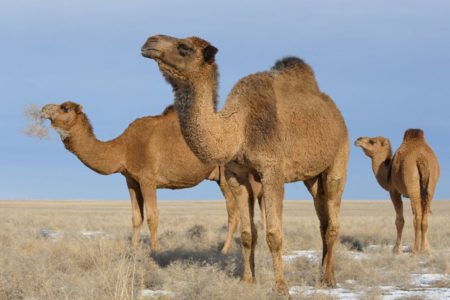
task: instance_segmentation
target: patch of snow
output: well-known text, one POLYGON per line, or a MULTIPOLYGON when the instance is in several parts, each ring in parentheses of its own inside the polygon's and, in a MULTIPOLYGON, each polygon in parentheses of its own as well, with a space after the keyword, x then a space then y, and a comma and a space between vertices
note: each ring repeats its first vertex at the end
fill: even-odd
POLYGON ((283 256, 283 259, 285 262, 289 262, 301 257, 307 258, 306 259, 310 262, 315 262, 319 261, 319 256, 317 251, 313 250, 297 250, 299 251, 294 251, 292 252, 293 254, 283 256))
POLYGON ((363 260, 368 258, 368 254, 362 252, 350 251, 345 253, 347 254, 346 255, 350 256, 355 259, 358 260, 363 260))
POLYGON ((175 295, 173 292, 164 290, 157 290, 143 289, 141 293, 141 296, 144 297, 155 298, 167 296, 172 297, 175 295))
POLYGON ((56 240, 61 238, 62 237, 62 233, 58 232, 59 231, 51 230, 46 228, 42 228, 37 231, 37 235, 42 238, 47 239, 56 240))
POLYGON ((411 253, 412 251, 412 250, 411 246, 402 246, 402 252, 407 253, 411 253))
POLYGON ((101 231, 82 231, 79 233, 85 237, 94 238, 94 237, 103 236, 105 235, 105 232, 101 231))
POLYGON ((289 289, 289 295, 301 295, 307 297, 321 294, 339 299, 354 300, 361 299, 360 295, 357 294, 347 289, 338 287, 334 289, 316 289, 312 287, 308 286, 294 286, 289 289))
POLYGON ((412 284, 422 287, 426 287, 431 285, 436 282, 438 282, 444 280, 450 280, 450 276, 447 276, 443 274, 439 274, 433 273, 435 274, 412 274, 410 275, 412 284))
MULTIPOLYGON (((393 249, 394 245, 385 245, 371 244, 364 248, 365 252, 375 252, 379 251, 384 248, 387 247, 391 249, 393 249)), ((410 246, 406 245, 403 245, 401 249, 403 253, 407 253, 412 252, 412 248, 410 246)))
POLYGON ((450 288, 429 288, 415 289, 405 290, 390 286, 383 286, 379 287, 383 290, 382 300, 395 300, 399 299, 416 297, 422 299, 450 299, 450 288))

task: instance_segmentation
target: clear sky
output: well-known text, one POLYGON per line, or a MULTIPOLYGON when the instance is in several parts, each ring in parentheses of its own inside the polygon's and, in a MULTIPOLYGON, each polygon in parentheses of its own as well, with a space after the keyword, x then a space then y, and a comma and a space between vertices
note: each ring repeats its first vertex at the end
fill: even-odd
MULTIPOLYGON (((288 55, 303 57, 313 67, 321 89, 333 98, 345 117, 352 141, 359 136, 385 136, 390 138, 395 149, 399 146, 405 129, 413 127, 424 129, 427 140, 440 158, 441 176, 435 198, 450 199, 449 161, 450 157, 450 1, 358 1, 209 1, 77 1, 17 0, 1 2, 0 7, 0 149, 0 199, 128 199, 124 177, 119 174, 104 176, 94 173, 64 148, 58 136, 53 131, 51 140, 38 140, 22 135, 21 131, 27 124, 22 112, 26 105, 32 103, 41 105, 72 100, 82 104, 94 127, 98 139, 106 140, 118 136, 136 117, 159 114, 173 99, 171 88, 163 79, 153 61, 141 57, 140 48, 148 36, 161 33, 181 37, 196 35, 206 39, 219 49, 217 56, 220 72, 220 97, 223 101, 235 82, 245 75, 270 68, 276 59, 288 55)), ((378 186, 370 168, 370 160, 352 145, 345 199, 387 199, 389 195, 378 186)), ((176 191, 158 190, 159 199, 220 199, 221 195, 215 183, 205 182, 194 188, 176 191)), ((311 199, 302 183, 286 185, 286 199, 311 199)))

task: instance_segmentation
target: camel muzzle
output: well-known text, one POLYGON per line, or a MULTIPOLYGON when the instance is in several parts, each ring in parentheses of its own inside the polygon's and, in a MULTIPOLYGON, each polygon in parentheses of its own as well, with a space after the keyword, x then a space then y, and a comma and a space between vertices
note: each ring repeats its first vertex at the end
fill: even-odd
POLYGON ((163 49, 171 47, 176 39, 172 37, 164 35, 156 35, 148 38, 147 40, 141 48, 141 52, 142 56, 153 59, 158 58, 162 55, 163 49))
POLYGON ((40 113, 42 118, 47 119, 51 119, 55 113, 57 109, 58 106, 54 104, 49 104, 47 105, 46 105, 42 108, 40 113))
POLYGON ((160 54, 160 52, 157 48, 158 42, 159 44, 159 40, 158 36, 153 36, 147 39, 147 40, 141 48, 141 52, 142 56, 150 58, 152 58, 156 57, 159 52, 160 54))
POLYGON ((363 138, 361 137, 359 138, 356 140, 355 139, 354 145, 358 147, 362 146, 363 138))

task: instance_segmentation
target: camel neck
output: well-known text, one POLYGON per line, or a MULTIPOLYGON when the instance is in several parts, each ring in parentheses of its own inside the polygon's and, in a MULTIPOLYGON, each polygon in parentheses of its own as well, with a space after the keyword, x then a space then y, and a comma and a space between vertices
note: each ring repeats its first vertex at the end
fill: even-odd
POLYGON ((87 117, 83 114, 80 118, 80 121, 75 125, 73 127, 66 137, 63 137, 63 142, 67 150, 68 150, 78 157, 87 167, 98 173, 105 175, 116 173, 122 171, 122 154, 120 143, 117 139, 105 142, 97 140, 87 117))
POLYGON ((391 163, 392 155, 390 151, 387 152, 378 154, 373 157, 372 158, 372 169, 377 180, 377 181, 384 189, 389 191, 390 183, 390 179, 391 163))
POLYGON ((217 112, 217 99, 218 75, 216 70, 208 76, 199 79, 194 82, 185 82, 174 86, 175 96, 175 108, 178 114, 183 135, 194 154, 204 162, 209 163, 219 163, 225 160, 229 159, 230 154, 223 142, 227 140, 230 130, 225 130, 227 126, 226 122, 217 112))

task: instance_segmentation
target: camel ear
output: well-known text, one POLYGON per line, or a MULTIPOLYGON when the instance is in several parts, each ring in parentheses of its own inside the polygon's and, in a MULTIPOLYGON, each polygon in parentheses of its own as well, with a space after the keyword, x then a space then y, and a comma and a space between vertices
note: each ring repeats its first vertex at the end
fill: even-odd
POLYGON ((205 62, 210 63, 214 62, 216 53, 218 52, 218 49, 215 47, 211 45, 206 46, 203 51, 204 60, 205 62))
POLYGON ((82 113, 83 111, 83 106, 80 104, 76 104, 75 108, 75 112, 78 113, 82 113))

